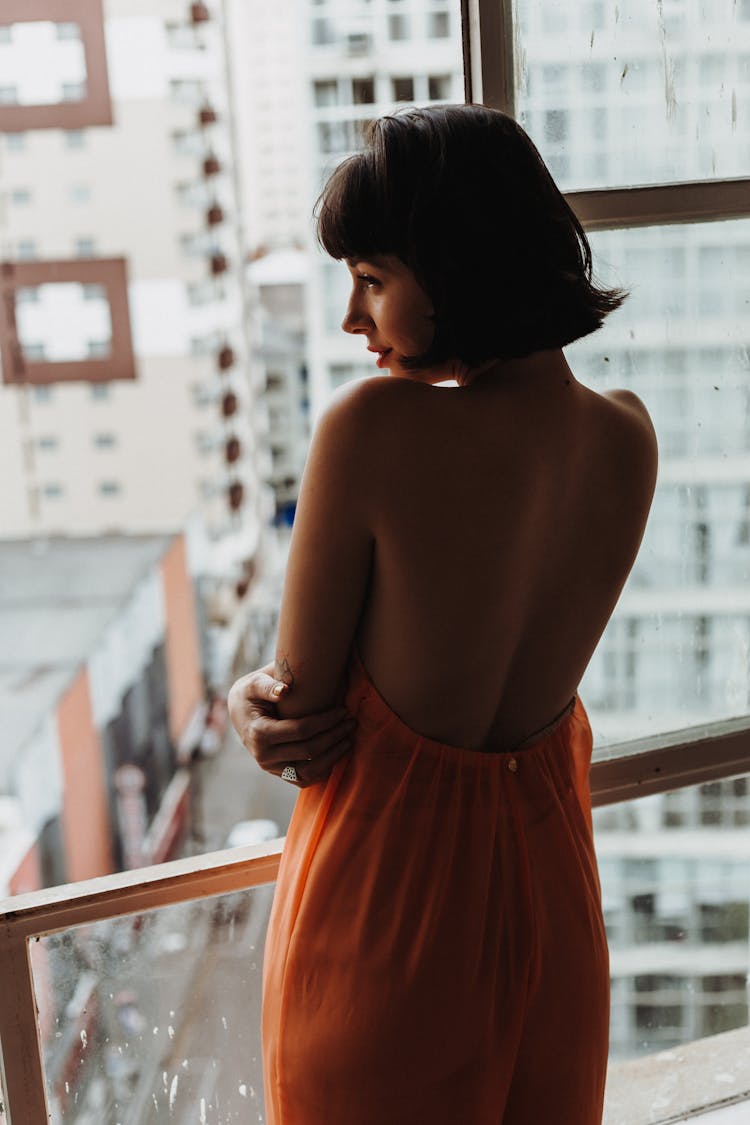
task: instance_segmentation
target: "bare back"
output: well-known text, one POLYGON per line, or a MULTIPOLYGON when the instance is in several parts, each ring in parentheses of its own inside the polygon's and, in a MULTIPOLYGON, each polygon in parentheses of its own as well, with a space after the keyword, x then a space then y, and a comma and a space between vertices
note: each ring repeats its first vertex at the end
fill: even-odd
POLYGON ((378 501, 373 568, 357 639, 358 649, 378 689, 395 712, 416 731, 454 745, 487 750, 513 747, 560 713, 574 693, 616 603, 640 544, 653 492, 656 460, 654 434, 642 404, 626 391, 599 396, 572 379, 561 353, 545 353, 551 366, 535 380, 508 382, 492 379, 459 390, 394 379, 389 426, 378 426, 380 440, 373 465, 378 501))

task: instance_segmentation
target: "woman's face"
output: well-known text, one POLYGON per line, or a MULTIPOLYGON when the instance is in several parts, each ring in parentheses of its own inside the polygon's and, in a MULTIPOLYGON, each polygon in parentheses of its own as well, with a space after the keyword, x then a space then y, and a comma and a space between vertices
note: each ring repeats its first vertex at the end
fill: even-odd
POLYGON ((344 332, 366 336, 368 351, 376 354, 376 367, 390 369, 391 373, 416 379, 424 378, 427 373, 411 371, 401 366, 400 357, 420 355, 430 348, 434 334, 433 305, 428 295, 420 285, 411 270, 395 255, 377 255, 367 259, 345 261, 352 279, 352 289, 342 328, 344 332))

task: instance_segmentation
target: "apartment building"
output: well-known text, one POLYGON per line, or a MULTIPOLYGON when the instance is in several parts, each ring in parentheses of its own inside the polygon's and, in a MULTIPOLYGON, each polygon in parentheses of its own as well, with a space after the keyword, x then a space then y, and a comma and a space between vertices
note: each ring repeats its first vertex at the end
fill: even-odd
POLYGON ((216 548, 216 565, 234 585, 258 550, 262 527, 273 513, 273 499, 265 484, 269 465, 265 411, 255 408, 264 377, 250 353, 251 298, 244 266, 246 247, 239 209, 236 141, 229 87, 223 5, 164 0, 147 5, 127 0, 68 5, 75 18, 59 23, 52 3, 46 20, 39 4, 29 19, 21 2, 4 5, 0 18, 0 249, 3 295, 0 469, 4 480, 0 532, 4 537, 59 533, 91 535, 114 531, 149 532, 180 528, 197 512, 216 548))

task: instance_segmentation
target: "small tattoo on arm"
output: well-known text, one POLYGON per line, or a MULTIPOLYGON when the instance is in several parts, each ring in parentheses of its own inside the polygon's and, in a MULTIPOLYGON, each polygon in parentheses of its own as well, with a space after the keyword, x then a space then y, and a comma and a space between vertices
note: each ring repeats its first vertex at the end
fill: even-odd
POLYGON ((294 684, 294 676, 287 657, 282 655, 277 655, 275 662, 274 674, 276 679, 280 680, 287 684, 290 689, 294 684))

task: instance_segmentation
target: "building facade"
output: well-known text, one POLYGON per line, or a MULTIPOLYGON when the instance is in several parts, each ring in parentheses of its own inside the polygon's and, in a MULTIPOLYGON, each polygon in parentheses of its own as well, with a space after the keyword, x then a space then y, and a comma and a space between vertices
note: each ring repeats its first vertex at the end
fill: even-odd
POLYGON ((268 463, 264 412, 252 410, 264 377, 251 361, 244 231, 238 208, 238 170, 222 6, 168 1, 147 5, 128 0, 81 5, 80 22, 56 23, 53 3, 47 19, 24 20, 23 5, 5 5, 0 26, 0 248, 4 302, 0 427, 4 435, 0 460, 4 482, 0 535, 145 531, 179 528, 197 510, 213 539, 235 539, 238 558, 255 552, 262 523, 271 515, 271 497, 264 484, 268 463))

